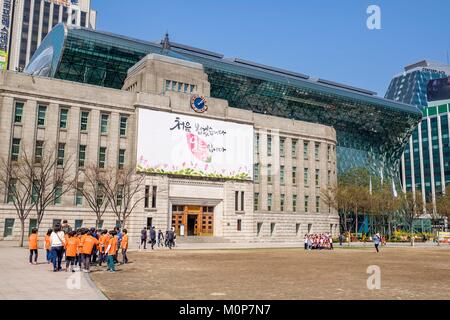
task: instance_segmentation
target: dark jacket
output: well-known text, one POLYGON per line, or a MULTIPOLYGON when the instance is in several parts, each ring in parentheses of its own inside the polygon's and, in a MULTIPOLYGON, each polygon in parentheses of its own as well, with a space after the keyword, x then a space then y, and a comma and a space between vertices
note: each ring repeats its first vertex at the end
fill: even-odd
POLYGON ((151 229, 150 232, 150 238, 151 240, 155 240, 156 238, 156 231, 153 229, 151 229))
POLYGON ((141 232, 141 240, 146 240, 147 238, 147 230, 145 229, 144 228, 141 232))
POLYGON ((169 231, 167 234, 167 238, 169 241, 173 241, 175 236, 174 232, 173 231, 169 231))

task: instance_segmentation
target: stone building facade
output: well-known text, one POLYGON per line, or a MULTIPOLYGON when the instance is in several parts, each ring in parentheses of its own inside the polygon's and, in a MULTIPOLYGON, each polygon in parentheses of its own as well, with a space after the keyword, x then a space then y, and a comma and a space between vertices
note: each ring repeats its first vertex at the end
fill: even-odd
MULTIPOLYGON (((128 166, 135 167, 137 163, 137 144, 139 111, 149 109, 164 113, 174 113, 248 125, 254 127, 254 175, 251 180, 220 179, 156 174, 147 174, 141 196, 145 199, 136 207, 127 224, 132 243, 138 243, 141 228, 151 225, 163 230, 173 226, 185 235, 208 235, 236 241, 301 241, 305 233, 339 232, 339 215, 325 204, 320 191, 336 182, 336 134, 334 129, 327 126, 260 114, 230 106, 227 101, 209 97, 210 84, 201 64, 194 63, 155 54, 151 54, 130 69, 123 90, 118 90, 47 78, 35 77, 8 71, 0 74, 0 135, 4 142, 0 146, 0 158, 11 159, 15 144, 33 154, 39 141, 57 145, 63 149, 64 156, 78 160, 82 148, 85 164, 106 161, 106 167, 128 166), (194 94, 207 97, 209 110, 201 115, 191 109, 191 99, 194 94), (203 233, 198 227, 201 223, 205 223, 203 233), (179 87, 172 83, 187 84, 179 87)), ((72 226, 87 227, 95 225, 95 216, 73 190, 64 195, 60 202, 48 208, 40 227, 41 233, 61 219, 67 219, 72 226)), ((12 205, 7 203, 7 196, 3 187, 0 208, 0 240, 18 239, 20 224, 12 205)), ((109 209, 104 216, 103 227, 109 229, 115 226, 116 218, 109 209)), ((33 226, 35 217, 32 213, 26 224, 26 231, 33 226)), ((73 174, 82 168, 74 165, 73 174)))

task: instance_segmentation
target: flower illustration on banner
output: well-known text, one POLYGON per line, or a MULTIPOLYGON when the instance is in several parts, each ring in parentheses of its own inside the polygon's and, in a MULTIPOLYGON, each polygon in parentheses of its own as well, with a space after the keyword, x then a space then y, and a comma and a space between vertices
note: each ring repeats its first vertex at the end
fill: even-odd
POLYGON ((196 135, 191 133, 187 133, 187 141, 188 147, 189 149, 196 159, 206 163, 211 163, 212 161, 212 157, 209 153, 208 149, 208 145, 204 140, 200 138, 196 135))

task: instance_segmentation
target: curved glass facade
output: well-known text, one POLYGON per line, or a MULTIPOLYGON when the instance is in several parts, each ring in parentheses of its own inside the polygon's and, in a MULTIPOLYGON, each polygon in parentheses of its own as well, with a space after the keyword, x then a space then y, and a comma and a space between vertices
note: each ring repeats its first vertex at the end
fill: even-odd
POLYGON ((286 71, 224 58, 218 54, 179 45, 165 47, 158 43, 147 42, 108 33, 70 26, 58 25, 46 38, 25 70, 26 73, 120 89, 123 85, 129 69, 148 54, 153 53, 162 54, 203 64, 211 86, 211 97, 228 100, 230 106, 283 117, 328 125, 336 129, 338 141, 338 166, 340 173, 352 167, 368 167, 375 175, 383 171, 386 176, 397 177, 400 158, 408 138, 421 119, 421 112, 415 107, 377 97, 366 91, 319 80, 313 80, 306 76, 286 71))

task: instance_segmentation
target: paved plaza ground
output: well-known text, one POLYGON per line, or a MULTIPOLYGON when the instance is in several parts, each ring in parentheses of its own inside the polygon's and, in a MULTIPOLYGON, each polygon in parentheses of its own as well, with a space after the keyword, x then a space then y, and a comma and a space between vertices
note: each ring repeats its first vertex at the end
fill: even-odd
POLYGON ((28 249, 2 244, 0 246, 0 299, 88 300, 109 299, 209 299, 213 300, 244 299, 256 300, 277 299, 441 299, 450 300, 450 246, 395 247, 385 248, 377 255, 370 245, 365 248, 356 246, 341 248, 334 251, 305 251, 300 248, 275 248, 271 245, 259 244, 259 249, 250 244, 248 249, 242 244, 224 244, 222 249, 218 243, 213 250, 204 250, 205 244, 184 244, 171 251, 164 249, 129 252, 131 264, 118 266, 118 271, 114 274, 104 272, 105 268, 94 267, 90 277, 82 273, 53 273, 51 266, 45 263, 44 251, 40 250, 39 265, 28 265, 28 249), (372 265, 380 266, 381 272, 381 290, 367 290, 367 268, 372 265))
POLYGON ((301 249, 282 248, 211 250, 172 250, 162 249, 151 252, 132 252, 128 255, 132 263, 118 268, 120 271, 114 274, 103 272, 94 272, 90 275, 98 287, 111 299, 210 299, 214 300, 231 299, 248 299, 252 300, 271 299, 352 299, 450 299, 450 247, 411 248, 405 247, 385 248, 377 255, 372 247, 366 248, 351 247, 329 251, 305 251, 301 249), (381 270, 381 289, 372 291, 367 288, 367 268, 372 265, 379 266, 381 270))
POLYGON ((89 278, 83 273, 72 273, 60 272, 54 273, 52 267, 45 262, 45 250, 39 250, 39 256, 38 265, 30 265, 28 261, 28 250, 23 248, 0 246, 0 300, 105 300, 106 298, 96 287, 89 278))

